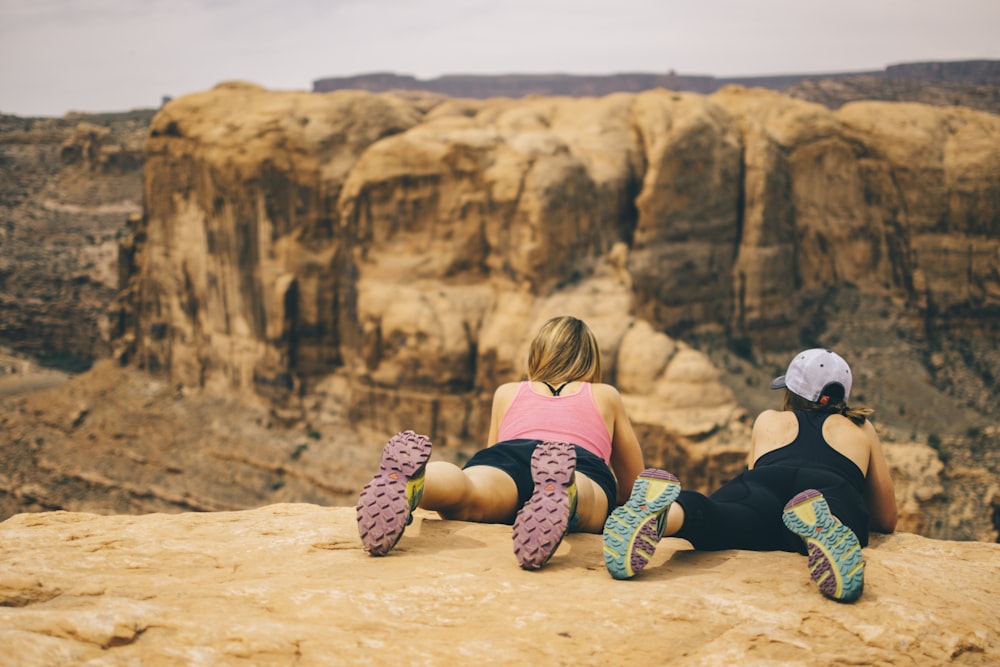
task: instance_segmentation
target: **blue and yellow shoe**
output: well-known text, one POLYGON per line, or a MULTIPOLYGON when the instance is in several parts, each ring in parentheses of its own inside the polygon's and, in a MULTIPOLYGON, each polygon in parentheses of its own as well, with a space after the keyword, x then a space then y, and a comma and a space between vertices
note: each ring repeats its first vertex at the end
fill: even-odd
POLYGON ((864 587, 864 563, 860 543, 854 532, 842 523, 832 514, 824 497, 818 490, 810 489, 800 493, 785 505, 782 518, 785 525, 804 540, 808 554, 808 565, 811 577, 824 595, 838 601, 849 602, 860 598, 864 587))
POLYGON ((431 444, 428 438, 411 431, 406 431, 393 436, 384 447, 378 473, 362 490, 356 508, 359 532, 365 551, 374 556, 384 556, 398 543, 405 529, 412 521, 412 512, 416 509, 423 494, 426 464, 431 452, 431 444))
POLYGON ((555 552, 567 532, 577 519, 576 512, 578 493, 575 481, 576 451, 573 445, 567 443, 545 442, 535 447, 531 459, 531 473, 535 486, 533 494, 517 514, 513 527, 514 552, 522 569, 538 569, 544 566, 555 552))
POLYGON ((634 484, 629 500, 614 510, 606 520, 603 532, 603 550, 606 566, 612 577, 616 579, 628 579, 639 573, 647 564, 652 557, 665 529, 668 510, 681 491, 680 483, 674 475, 666 471, 650 468, 641 472, 634 484))

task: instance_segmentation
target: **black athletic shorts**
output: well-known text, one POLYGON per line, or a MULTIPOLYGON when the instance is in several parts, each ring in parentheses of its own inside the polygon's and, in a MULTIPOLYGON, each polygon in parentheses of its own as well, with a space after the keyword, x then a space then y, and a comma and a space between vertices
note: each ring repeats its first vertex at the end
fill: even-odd
MULTIPOLYGON (((534 490, 534 483, 531 476, 530 462, 534 449, 542 440, 519 439, 500 442, 478 452, 462 467, 466 469, 475 466, 490 466, 501 470, 510 476, 516 484, 518 495, 518 510, 529 500, 534 490)), ((608 513, 617 506, 617 485, 614 475, 603 459, 578 445, 574 445, 577 459, 576 470, 595 482, 601 487, 608 499, 608 513)))

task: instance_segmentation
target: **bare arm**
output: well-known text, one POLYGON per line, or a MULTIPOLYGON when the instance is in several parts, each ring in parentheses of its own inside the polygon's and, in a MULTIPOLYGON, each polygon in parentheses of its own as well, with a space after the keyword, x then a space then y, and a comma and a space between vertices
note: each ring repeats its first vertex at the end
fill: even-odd
POLYGON ((754 468, 756 460, 765 454, 792 441, 797 433, 797 421, 791 413, 782 411, 765 410, 755 419, 752 429, 747 460, 747 470, 754 468))
POLYGON ((495 392, 492 403, 490 427, 488 437, 487 447, 497 443, 499 436, 499 426, 516 393, 518 387, 518 383, 507 383, 498 387, 495 392))
POLYGON ((607 392, 609 402, 613 410, 612 449, 610 460, 611 467, 617 480, 617 503, 621 504, 628 500, 637 477, 645 468, 643 453, 625 409, 621 396, 615 388, 606 385, 610 391, 607 392))
POLYGON ((879 532, 891 533, 895 530, 897 519, 897 508, 893 484, 888 464, 885 458, 881 441, 869 421, 865 423, 865 430, 870 433, 871 443, 871 449, 864 496, 869 511, 871 528, 879 532))
POLYGON ((749 452, 748 450, 746 465, 748 470, 752 469, 756 460, 755 452, 756 446, 756 441, 758 436, 760 420, 760 417, 755 421, 751 433, 749 452))

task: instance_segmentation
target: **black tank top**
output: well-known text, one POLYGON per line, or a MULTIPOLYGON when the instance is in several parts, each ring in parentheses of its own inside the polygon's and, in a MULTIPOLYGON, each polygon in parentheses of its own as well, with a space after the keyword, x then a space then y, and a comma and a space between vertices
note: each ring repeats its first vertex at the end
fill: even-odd
POLYGON ((755 463, 755 467, 782 465, 804 468, 820 468, 830 470, 842 476, 861 493, 865 487, 864 474, 854 462, 830 446, 823 437, 822 432, 823 424, 832 413, 809 411, 794 411, 798 424, 798 434, 791 443, 762 455, 755 463))

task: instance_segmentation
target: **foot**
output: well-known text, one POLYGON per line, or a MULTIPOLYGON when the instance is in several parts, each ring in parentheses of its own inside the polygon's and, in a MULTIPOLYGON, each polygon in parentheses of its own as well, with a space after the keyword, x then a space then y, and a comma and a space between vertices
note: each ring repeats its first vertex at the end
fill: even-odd
POLYGON ((398 543, 405 529, 412 521, 412 512, 417 506, 423 493, 425 467, 431 452, 431 444, 428 438, 411 431, 405 431, 392 437, 384 447, 378 473, 362 490, 356 507, 359 532, 365 551, 374 556, 384 556, 398 543))
POLYGON ((513 527, 514 552, 522 569, 538 569, 545 565, 557 549, 568 529, 576 510, 577 490, 575 479, 576 452, 573 446, 567 443, 545 442, 538 445, 533 452, 531 460, 531 472, 535 487, 533 494, 517 514, 513 527))
POLYGON ((854 532, 838 520, 830 511, 826 500, 819 491, 811 489, 800 493, 787 503, 783 513, 783 521, 788 528, 803 539, 806 544, 808 553, 808 565, 811 576, 823 594, 835 600, 849 602, 861 597, 864 585, 864 563, 860 544, 854 532))
POLYGON ((665 530, 668 509, 680 493, 681 487, 676 477, 668 472, 651 468, 643 471, 636 480, 629 500, 614 510, 605 522, 603 533, 603 552, 608 572, 616 579, 628 579, 639 573, 653 556, 655 549, 665 530))

